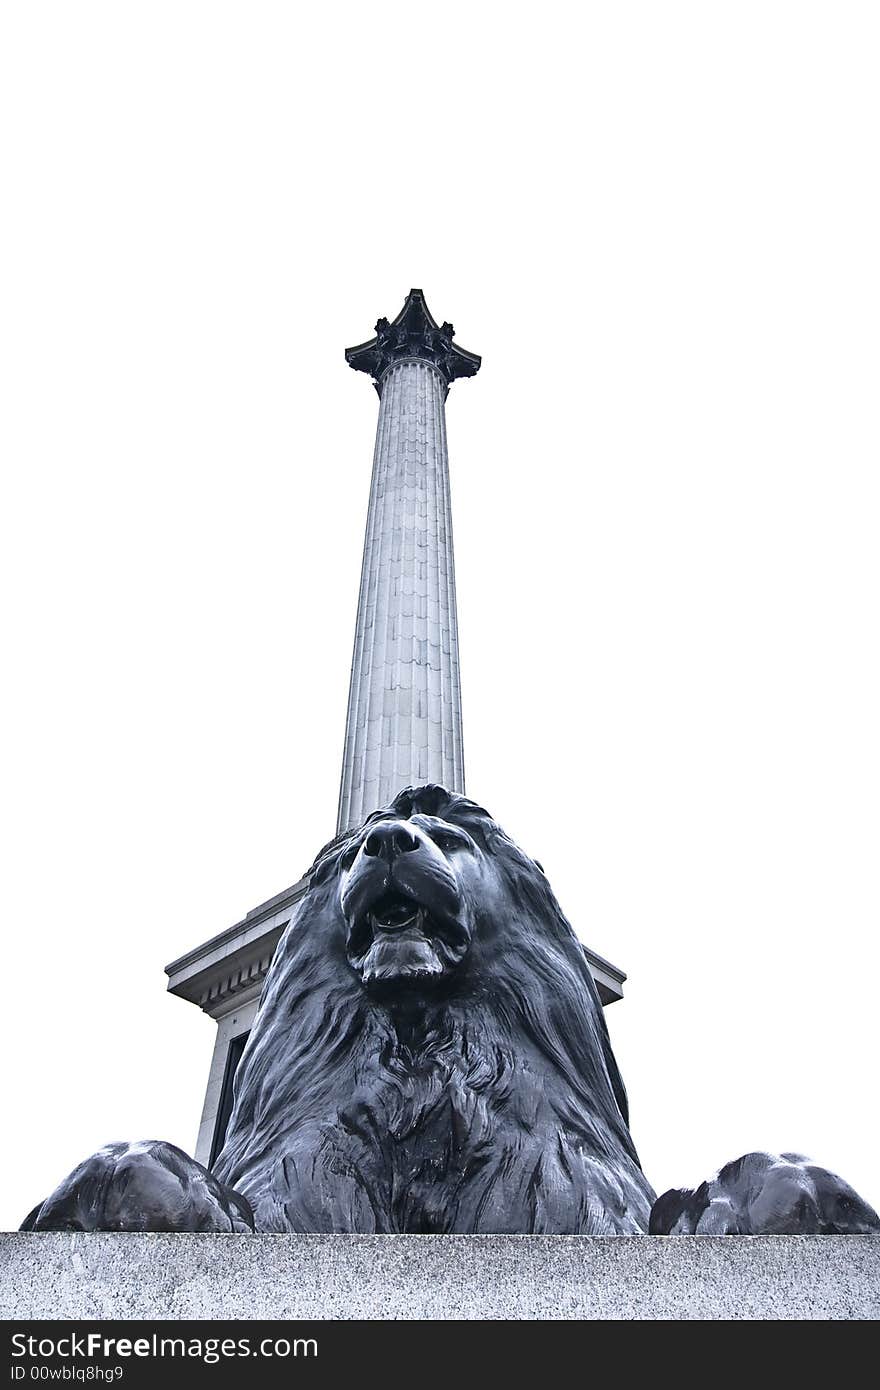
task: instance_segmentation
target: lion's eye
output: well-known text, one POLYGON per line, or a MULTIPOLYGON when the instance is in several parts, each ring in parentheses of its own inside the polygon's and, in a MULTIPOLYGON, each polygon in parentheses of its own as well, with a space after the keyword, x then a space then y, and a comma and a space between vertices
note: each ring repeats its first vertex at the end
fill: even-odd
POLYGON ((432 830, 432 838, 437 846, 444 851, 452 851, 465 848, 470 844, 469 838, 463 833, 455 829, 444 828, 432 830))
POLYGON ((357 856, 359 849, 359 845, 355 844, 347 849, 341 857, 340 861, 340 865, 343 871, 348 872, 351 868, 357 856))

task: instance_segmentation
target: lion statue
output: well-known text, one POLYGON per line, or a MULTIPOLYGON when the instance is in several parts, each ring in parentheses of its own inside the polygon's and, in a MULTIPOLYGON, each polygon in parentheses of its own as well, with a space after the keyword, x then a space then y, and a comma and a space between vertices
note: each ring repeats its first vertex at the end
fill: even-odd
POLYGON ((223 1149, 210 1174, 176 1147, 156 1141, 109 1145, 81 1164, 23 1223, 26 1229, 312 1232, 631 1234, 750 1229, 749 1214, 773 1188, 769 1207, 802 1229, 880 1229, 877 1216, 855 1194, 851 1226, 847 1226, 840 1180, 791 1156, 748 1155, 696 1191, 667 1192, 656 1204, 629 1133, 626 1095, 611 1049, 603 1012, 584 952, 538 865, 517 847, 483 808, 436 785, 402 791, 390 807, 326 845, 311 869, 309 886, 277 948, 235 1083, 235 1101, 223 1149))

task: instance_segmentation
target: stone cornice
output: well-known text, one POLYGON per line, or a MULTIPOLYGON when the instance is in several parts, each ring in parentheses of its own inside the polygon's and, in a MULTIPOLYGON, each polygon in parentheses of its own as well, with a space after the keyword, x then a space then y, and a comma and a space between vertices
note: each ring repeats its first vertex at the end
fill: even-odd
POLYGON ((169 991, 196 1004, 213 1017, 222 1014, 233 999, 239 1001, 258 993, 270 965, 276 945, 288 923, 296 904, 308 888, 307 876, 252 910, 244 919, 165 966, 169 991))

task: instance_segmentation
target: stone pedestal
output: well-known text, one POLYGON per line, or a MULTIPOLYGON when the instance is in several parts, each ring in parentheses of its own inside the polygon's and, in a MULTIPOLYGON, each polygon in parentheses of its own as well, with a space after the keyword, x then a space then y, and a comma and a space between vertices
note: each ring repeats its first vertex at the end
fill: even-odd
POLYGON ((880 1236, 719 1238, 480 1236, 420 1236, 13 1234, 0 1236, 0 1317, 7 1319, 186 1319, 876 1319, 880 1314, 880 1236))

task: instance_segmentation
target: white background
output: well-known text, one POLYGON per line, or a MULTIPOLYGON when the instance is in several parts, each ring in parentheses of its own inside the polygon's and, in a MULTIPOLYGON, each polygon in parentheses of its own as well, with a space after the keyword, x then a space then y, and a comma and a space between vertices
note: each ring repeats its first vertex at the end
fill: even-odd
POLYGON ((3 217, 3 736, 4 1112, 0 1225, 15 1226, 78 1159, 111 1138, 165 1137, 192 1151, 215 1026, 193 1006, 164 994, 164 965, 294 881, 333 832, 377 397, 342 357, 416 285, 485 366, 448 399, 468 787, 542 863, 579 935, 630 973, 625 999, 608 1013, 643 1164, 656 1187, 696 1181, 750 1147, 799 1148, 840 1171, 878 1204, 876 1087, 880 662, 877 643, 880 324, 877 7, 852 3, 526 5, 81 3, 6 3, 0 47, 3 217))

